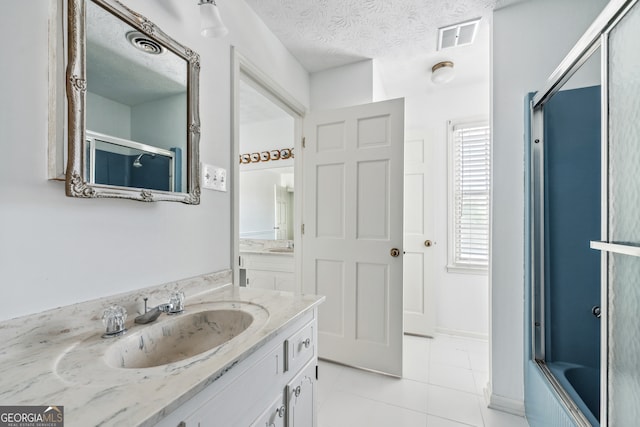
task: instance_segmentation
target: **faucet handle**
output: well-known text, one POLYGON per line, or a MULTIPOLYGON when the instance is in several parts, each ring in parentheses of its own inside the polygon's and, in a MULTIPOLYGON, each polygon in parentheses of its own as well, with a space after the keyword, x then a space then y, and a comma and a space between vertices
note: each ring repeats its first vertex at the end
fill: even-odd
POLYGON ((127 317, 127 313, 124 307, 117 305, 113 305, 104 310, 102 320, 106 330, 102 336, 103 338, 112 337, 124 334, 126 332, 125 323, 127 317))
POLYGON ((171 307, 168 314, 174 314, 182 312, 184 309, 184 304, 185 296, 184 292, 180 290, 177 290, 172 293, 170 298, 169 303, 171 307))

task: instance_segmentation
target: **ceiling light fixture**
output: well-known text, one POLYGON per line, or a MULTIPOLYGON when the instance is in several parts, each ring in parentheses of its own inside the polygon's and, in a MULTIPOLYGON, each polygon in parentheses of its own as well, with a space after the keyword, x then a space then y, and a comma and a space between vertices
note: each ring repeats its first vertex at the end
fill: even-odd
POLYGON ((450 82, 454 78, 455 74, 454 67, 454 63, 450 61, 443 61, 436 64, 432 67, 432 72, 431 79, 434 84, 442 84, 450 82))
POLYGON ((204 37, 217 38, 225 36, 229 31, 222 21, 215 0, 200 0, 199 4, 200 8, 201 22, 201 35, 204 37))

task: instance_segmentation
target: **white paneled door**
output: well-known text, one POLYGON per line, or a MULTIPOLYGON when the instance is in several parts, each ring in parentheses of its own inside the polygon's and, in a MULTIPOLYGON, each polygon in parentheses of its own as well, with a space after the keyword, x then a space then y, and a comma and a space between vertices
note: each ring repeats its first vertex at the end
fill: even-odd
POLYGON ((303 155, 304 184, 303 287, 305 292, 325 295, 327 299, 319 310, 319 357, 349 365, 378 371, 397 376, 402 374, 403 302, 403 177, 404 99, 398 99, 336 110, 312 113, 305 117, 304 133, 306 142, 303 155))
POLYGON ((432 157, 423 139, 410 140, 405 143, 404 164, 404 247, 405 252, 404 261, 404 327, 406 333, 423 336, 433 336, 435 332, 435 311, 431 277, 434 241, 430 240, 432 231, 432 210, 430 204, 432 192, 432 180, 430 174, 432 167, 429 163, 432 157))
POLYGON ((278 185, 274 185, 275 209, 275 222, 274 227, 276 240, 286 240, 291 238, 288 236, 289 224, 289 196, 286 187, 278 185))

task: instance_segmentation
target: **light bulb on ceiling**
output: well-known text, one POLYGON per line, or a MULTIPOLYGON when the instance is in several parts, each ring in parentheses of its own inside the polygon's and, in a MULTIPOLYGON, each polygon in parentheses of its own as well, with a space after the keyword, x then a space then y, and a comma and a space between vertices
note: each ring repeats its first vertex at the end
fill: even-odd
POLYGON ((454 66, 453 62, 449 61, 443 61, 436 64, 432 67, 432 72, 431 79, 434 84, 442 84, 450 82, 455 76, 454 66))
POLYGON ((200 0, 199 4, 200 8, 201 22, 201 35, 205 37, 217 38, 225 36, 229 31, 222 21, 219 11, 215 2, 215 0, 200 0))

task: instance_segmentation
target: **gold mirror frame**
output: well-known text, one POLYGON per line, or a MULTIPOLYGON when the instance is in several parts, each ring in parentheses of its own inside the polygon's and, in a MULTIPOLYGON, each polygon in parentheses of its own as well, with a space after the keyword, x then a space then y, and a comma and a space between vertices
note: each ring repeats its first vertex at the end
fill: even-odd
POLYGON ((66 74, 66 85, 68 104, 68 154, 66 170, 66 193, 68 197, 91 198, 114 198, 129 199, 148 202, 155 201, 174 201, 196 205, 200 203, 199 156, 200 123, 199 112, 199 84, 200 58, 198 54, 174 40, 145 17, 131 10, 117 0, 68 0, 68 62, 66 74), (187 175, 187 192, 173 192, 87 183, 86 176, 86 92, 87 88, 86 71, 86 1, 92 1, 125 22, 185 60, 188 64, 187 81, 187 175))

